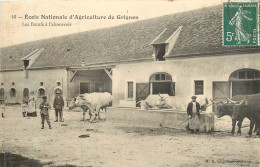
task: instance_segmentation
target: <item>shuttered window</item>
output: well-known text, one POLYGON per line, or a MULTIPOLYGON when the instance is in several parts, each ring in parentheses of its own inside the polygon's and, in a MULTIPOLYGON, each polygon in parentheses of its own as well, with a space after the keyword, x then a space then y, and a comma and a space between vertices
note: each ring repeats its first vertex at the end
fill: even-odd
POLYGON ((132 99, 133 99, 133 83, 134 82, 131 81, 127 82, 127 88, 128 86, 127 90, 128 88, 128 93, 127 98, 132 99))
POLYGON ((204 86, 203 81, 201 80, 199 81, 195 81, 195 95, 199 95, 205 93, 203 92, 204 86))

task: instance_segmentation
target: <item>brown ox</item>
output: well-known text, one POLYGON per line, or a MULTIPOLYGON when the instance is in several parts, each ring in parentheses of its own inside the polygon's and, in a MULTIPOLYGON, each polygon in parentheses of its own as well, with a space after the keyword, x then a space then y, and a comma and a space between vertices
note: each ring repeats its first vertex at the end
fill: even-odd
MULTIPOLYGON (((259 114, 260 110, 260 94, 255 94, 253 95, 239 95, 232 97, 232 99, 227 98, 227 102, 213 102, 217 104, 217 110, 215 113, 219 118, 226 115, 231 116, 232 120, 232 128, 231 133, 234 134, 235 130, 235 126, 237 121, 238 130, 237 133, 241 135, 241 129, 242 123, 245 117, 247 117, 250 121, 250 129, 248 133, 250 137, 252 134, 253 128, 256 123, 260 121, 257 115, 259 114)), ((256 130, 260 128, 256 126, 255 131, 258 131, 256 130)))

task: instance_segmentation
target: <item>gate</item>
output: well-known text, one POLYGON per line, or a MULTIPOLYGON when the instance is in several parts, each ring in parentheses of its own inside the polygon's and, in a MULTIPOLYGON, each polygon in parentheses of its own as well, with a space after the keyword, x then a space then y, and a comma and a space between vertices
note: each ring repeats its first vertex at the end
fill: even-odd
POLYGON ((150 93, 149 83, 136 83, 136 100, 137 102, 141 100, 145 100, 150 93))
MULTIPOLYGON (((223 82, 213 82, 213 100, 216 101, 223 101, 227 100, 227 97, 230 97, 230 93, 229 82, 225 82, 225 81, 223 82)), ((217 109, 215 103, 213 106, 213 112, 217 111, 215 110, 217 109)))

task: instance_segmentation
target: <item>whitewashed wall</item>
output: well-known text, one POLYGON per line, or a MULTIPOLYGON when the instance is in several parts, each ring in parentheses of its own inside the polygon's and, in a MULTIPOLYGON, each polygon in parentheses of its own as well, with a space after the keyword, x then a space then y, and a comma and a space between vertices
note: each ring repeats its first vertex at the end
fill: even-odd
MULTIPOLYGON (((61 86, 59 88, 63 89, 63 93, 64 99, 66 99, 67 93, 67 71, 64 69, 51 69, 47 70, 32 70, 28 72, 28 78, 24 78, 24 73, 23 71, 19 71, 1 72, 0 74, 1 78, 1 82, 5 84, 0 88, 4 88, 5 92, 5 97, 6 103, 21 103, 23 99, 23 92, 24 88, 28 88, 30 93, 32 90, 35 94, 35 97, 37 97, 39 88, 43 88, 45 89, 45 93, 48 98, 48 101, 52 104, 54 97, 54 90, 58 87, 56 83, 57 82, 61 82, 61 86), (16 96, 12 98, 11 96, 10 98, 10 90, 11 88, 15 88, 16 92, 16 96), (43 82, 43 86, 40 86, 40 82, 43 82), (12 82, 16 83, 14 84, 16 85, 12 85, 12 82)), ((39 98, 39 103, 41 100, 41 98, 39 98)))
POLYGON ((177 96, 185 96, 194 94, 194 80, 204 80, 204 94, 207 94, 209 98, 212 98, 212 82, 217 81, 229 81, 229 75, 236 70, 244 68, 250 68, 260 70, 260 53, 256 54, 245 54, 235 55, 217 56, 205 57, 191 58, 173 59, 169 59, 165 61, 158 61, 138 63, 132 63, 117 65, 113 70, 113 106, 119 106, 120 101, 130 106, 134 106, 136 102, 136 89, 134 86, 134 97, 133 101, 125 99, 126 95, 126 85, 127 81, 133 81, 135 85, 135 83, 145 82, 149 82, 149 78, 153 73, 158 72, 168 72, 172 77, 174 83, 175 81, 175 90, 177 96))

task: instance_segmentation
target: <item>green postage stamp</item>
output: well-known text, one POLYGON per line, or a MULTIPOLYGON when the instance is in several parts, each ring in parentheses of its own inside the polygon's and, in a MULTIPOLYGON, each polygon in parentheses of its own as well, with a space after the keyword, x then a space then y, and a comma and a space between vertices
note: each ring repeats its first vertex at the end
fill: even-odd
POLYGON ((231 2, 227 3, 223 3, 223 45, 226 46, 258 46, 259 44, 259 36, 258 7, 258 3, 256 2, 231 2))

